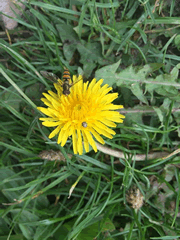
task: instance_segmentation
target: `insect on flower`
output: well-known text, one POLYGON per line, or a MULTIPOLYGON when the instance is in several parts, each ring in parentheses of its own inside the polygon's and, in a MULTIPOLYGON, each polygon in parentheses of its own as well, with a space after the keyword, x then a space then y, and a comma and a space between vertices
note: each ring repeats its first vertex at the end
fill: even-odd
MULTIPOLYGON (((68 69, 64 67, 64 70, 62 80, 62 84, 61 84, 63 89, 62 93, 67 96, 70 94, 70 88, 78 82, 82 80, 83 79, 78 80, 77 82, 73 83, 72 82, 69 70, 68 69)), ((49 80, 54 82, 58 82, 60 81, 59 77, 54 74, 50 72, 44 71, 40 71, 40 72, 43 76, 49 80)))
POLYGON ((88 125, 87 122, 82 122, 82 126, 85 128, 87 128, 88 125))

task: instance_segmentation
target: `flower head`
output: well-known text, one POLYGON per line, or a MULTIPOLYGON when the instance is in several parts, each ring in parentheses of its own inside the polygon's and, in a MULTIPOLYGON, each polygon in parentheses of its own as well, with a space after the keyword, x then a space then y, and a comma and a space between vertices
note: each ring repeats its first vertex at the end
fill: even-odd
POLYGON ((110 127, 116 127, 115 123, 122 123, 125 117, 115 110, 122 108, 124 107, 121 105, 115 105, 111 102, 118 97, 118 93, 108 93, 113 89, 106 84, 102 88, 103 78, 98 81, 94 79, 90 82, 83 83, 82 76, 77 77, 73 75, 73 81, 74 85, 70 88, 70 94, 66 96, 62 94, 62 90, 61 81, 54 84, 57 92, 48 91, 49 94, 45 93, 42 94, 46 97, 41 99, 48 108, 38 107, 39 110, 49 117, 45 118, 40 118, 44 126, 56 128, 50 133, 49 138, 52 138, 58 134, 58 138, 57 143, 64 147, 68 137, 72 136, 73 148, 75 154, 79 153, 81 155, 83 152, 83 143, 86 152, 89 152, 89 146, 90 144, 96 153, 97 149, 96 144, 94 140, 95 139, 104 145, 104 141, 101 135, 111 139, 115 133, 110 127))

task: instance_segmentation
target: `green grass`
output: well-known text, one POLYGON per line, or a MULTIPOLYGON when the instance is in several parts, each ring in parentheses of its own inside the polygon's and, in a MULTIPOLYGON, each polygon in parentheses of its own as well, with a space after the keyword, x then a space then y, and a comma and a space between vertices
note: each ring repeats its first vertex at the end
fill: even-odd
POLYGON ((171 157, 150 159, 150 154, 156 152, 170 154, 179 148, 180 102, 179 88, 180 48, 179 34, 180 20, 179 14, 180 8, 178 1, 159 1, 159 6, 155 8, 155 1, 137 1, 132 0, 116 1, 46 1, 28 1, 22 17, 17 18, 19 25, 15 30, 9 31, 12 45, 5 34, 1 28, 0 51, 0 148, 1 155, 0 182, 1 209, 0 214, 0 240, 9 239, 57 240, 61 239, 92 240, 119 240, 180 239, 179 198, 179 188, 180 184, 179 169, 180 159, 177 151, 171 157), (65 65, 72 74, 83 74, 85 80, 91 80, 94 76, 98 79, 103 78, 104 82, 112 86, 114 92, 118 92, 119 96, 115 103, 124 105, 122 112, 126 117, 123 124, 119 124, 115 130, 116 134, 112 140, 105 139, 108 153, 91 151, 81 156, 73 155, 71 138, 63 148, 56 143, 56 139, 50 140, 48 136, 52 129, 43 127, 38 119, 42 115, 37 111, 36 106, 44 106, 40 100, 42 93, 50 89, 54 90, 53 84, 40 75, 40 71, 49 71, 61 76, 65 65), (144 196, 143 206, 139 210, 131 208, 127 200, 128 191, 134 186, 138 187, 144 196), (66 161, 44 160, 38 156, 42 150, 48 150, 61 151, 66 161), (114 157, 112 149, 120 153, 125 157, 121 158, 114 157), (139 162, 137 158, 143 154, 147 156, 145 160, 139 162), (69 199, 68 197, 71 187, 77 183, 69 199))

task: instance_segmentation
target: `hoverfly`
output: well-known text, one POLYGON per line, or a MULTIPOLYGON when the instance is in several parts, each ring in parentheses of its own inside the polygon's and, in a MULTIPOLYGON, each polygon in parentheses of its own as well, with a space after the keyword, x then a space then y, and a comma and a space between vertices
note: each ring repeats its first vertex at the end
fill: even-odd
MULTIPOLYGON (((70 88, 82 79, 81 79, 74 83, 71 83, 71 78, 69 70, 66 68, 64 68, 63 76, 62 78, 62 82, 63 94, 67 96, 70 94, 70 88)), ((51 81, 56 82, 59 80, 60 80, 59 77, 54 74, 50 72, 44 71, 40 71, 41 74, 46 78, 51 81)))

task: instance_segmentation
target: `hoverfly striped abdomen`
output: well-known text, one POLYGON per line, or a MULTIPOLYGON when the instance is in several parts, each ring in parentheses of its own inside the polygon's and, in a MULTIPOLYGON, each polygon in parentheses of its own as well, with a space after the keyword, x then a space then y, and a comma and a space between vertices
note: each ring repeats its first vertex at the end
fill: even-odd
POLYGON ((70 88, 72 84, 71 83, 71 78, 69 70, 66 68, 64 68, 63 77, 62 76, 63 85, 62 83, 63 90, 63 94, 67 96, 68 95, 70 94, 70 88))
POLYGON ((63 82, 68 81, 70 85, 71 78, 69 70, 66 68, 64 68, 63 77, 63 82))

